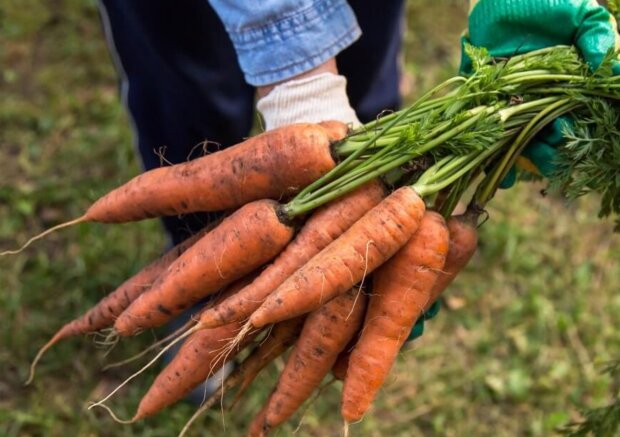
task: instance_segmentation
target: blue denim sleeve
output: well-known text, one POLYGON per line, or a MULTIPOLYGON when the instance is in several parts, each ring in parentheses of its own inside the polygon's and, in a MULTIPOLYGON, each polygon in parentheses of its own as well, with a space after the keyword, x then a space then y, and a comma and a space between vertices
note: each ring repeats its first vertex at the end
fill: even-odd
POLYGON ((353 43, 361 34, 355 15, 346 0, 208 0, 222 21, 235 47, 241 68, 248 83, 255 86, 265 85, 284 80, 309 70, 323 63, 353 43))

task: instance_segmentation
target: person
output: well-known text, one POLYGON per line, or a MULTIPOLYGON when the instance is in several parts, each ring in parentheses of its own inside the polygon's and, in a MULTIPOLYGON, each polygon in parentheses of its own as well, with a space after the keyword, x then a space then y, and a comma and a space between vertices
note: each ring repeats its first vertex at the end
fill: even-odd
MULTIPOLYGON (((405 5, 403 0, 376 1, 350 0, 266 0, 259 1, 207 0, 100 0, 101 14, 105 32, 120 78, 121 97, 130 114, 138 150, 145 170, 160 166, 162 162, 177 163, 238 143, 248 136, 253 123, 254 103, 262 118, 263 130, 297 122, 316 122, 333 119, 355 126, 373 119, 383 111, 398 109, 401 103, 399 55, 402 43, 405 5)), ((609 50, 620 48, 614 18, 594 0, 470 0, 468 28, 462 39, 463 44, 486 47, 492 56, 502 58, 558 44, 575 44, 592 69, 597 69, 609 50)), ((548 174, 552 169, 553 149, 561 140, 562 124, 554 124, 534 141, 524 154, 532 171, 548 174)), ((217 213, 162 218, 172 244, 177 244, 215 218, 217 213)), ((464 49, 460 73, 471 74, 471 63, 464 49)), ((411 339, 422 334, 424 326, 422 317, 412 333, 411 339)), ((504 183, 505 188, 515 183, 513 172, 504 183)), ((432 317, 436 309, 425 316, 432 317)))
MULTIPOLYGON (((187 0, 180 2, 165 0, 102 0, 100 4, 105 33, 120 77, 121 97, 131 117, 136 144, 145 171, 160 166, 162 153, 166 162, 177 163, 238 143, 248 136, 255 120, 253 116, 256 93, 265 129, 300 121, 335 119, 354 125, 372 120, 383 110, 400 107, 398 58, 402 39, 404 2, 400 0, 379 3, 360 0, 271 0, 258 2, 221 0, 187 0), (197 146, 206 141, 206 147, 197 146)), ((189 216, 163 218, 164 226, 173 243, 178 243, 213 219, 216 214, 194 214, 189 216)))

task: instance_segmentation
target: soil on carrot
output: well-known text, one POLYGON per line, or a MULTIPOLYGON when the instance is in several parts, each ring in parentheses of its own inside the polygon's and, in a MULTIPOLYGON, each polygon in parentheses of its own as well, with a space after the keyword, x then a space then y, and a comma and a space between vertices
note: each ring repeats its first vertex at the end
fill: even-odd
MULTIPOLYGON (((611 380, 600 372, 600 363, 620 356, 620 296, 620 237, 611 235, 611 224, 596 219, 596 199, 584 199, 573 206, 541 193, 543 185, 525 184, 499 194, 489 210, 490 219, 481 230, 479 252, 446 294, 444 310, 426 326, 425 335, 403 352, 370 413, 362 422, 351 427, 352 436, 550 435, 554 427, 579 418, 579 406, 605 405, 612 394, 611 380)), ((45 228, 79 215, 93 199, 139 172, 128 120, 118 100, 115 73, 102 37, 96 0, 7 0, 0 9, 0 151, 0 250, 10 249, 45 228)), ((29 363, 36 351, 56 329, 97 302, 102 296, 161 253, 165 240, 159 222, 155 220, 119 226, 83 225, 57 232, 17 256, 0 258, 0 431, 3 436, 39 435, 162 436, 176 435, 196 408, 183 402, 152 418, 130 426, 117 425, 103 411, 86 411, 87 402, 100 399, 144 362, 102 373, 105 364, 133 355, 164 332, 146 332, 136 338, 121 341, 108 355, 96 346, 97 337, 69 339, 48 352, 40 364, 33 385, 23 388, 29 363)), ((409 1, 404 60, 406 78, 401 85, 409 100, 455 73, 459 55, 459 35, 465 24, 466 1, 409 1)), ((212 409, 190 431, 190 435, 219 434, 242 436, 277 380, 278 366, 271 366, 251 387, 233 413, 224 415, 225 428, 218 408, 212 409)), ((342 425, 339 409, 341 383, 331 384, 304 414, 298 436, 340 436, 342 425)), ((120 417, 130 417, 159 368, 150 370, 109 402, 120 417)), ((290 435, 302 418, 299 413, 273 435, 290 435)))

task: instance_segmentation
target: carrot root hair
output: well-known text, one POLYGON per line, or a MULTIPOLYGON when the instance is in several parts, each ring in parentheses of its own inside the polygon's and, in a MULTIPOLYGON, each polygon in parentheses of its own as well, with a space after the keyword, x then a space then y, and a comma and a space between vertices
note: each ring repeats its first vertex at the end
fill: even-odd
POLYGON ((217 400, 222 398, 226 390, 235 386, 240 380, 241 373, 235 372, 223 380, 221 386, 207 399, 201 405, 185 424, 178 436, 179 437, 183 437, 199 416, 214 406, 217 400))
POLYGON ((25 243, 17 249, 0 252, 0 256, 12 255, 20 253, 28 247, 34 242, 56 231, 70 226, 88 221, 87 215, 85 214, 80 217, 57 225, 50 228, 32 237, 25 243))
POLYGON ((95 337, 94 342, 97 347, 102 349, 109 348, 113 348, 117 344, 120 339, 118 332, 112 327, 110 328, 105 328, 95 333, 95 337))
POLYGON ((110 354, 119 342, 121 338, 118 332, 114 327, 109 328, 105 328, 96 333, 95 334, 94 344, 97 348, 105 350, 104 357, 110 354))
POLYGON ((136 420, 135 418, 129 419, 122 419, 118 418, 111 408, 104 404, 99 403, 91 405, 88 409, 90 410, 93 406, 97 406, 107 411, 111 418, 116 422, 122 424, 131 424, 135 422, 136 420))
POLYGON ((253 325, 248 321, 243 326, 240 330, 228 345, 223 348, 220 353, 216 359, 216 364, 220 360, 225 358, 236 348, 240 345, 242 341, 246 336, 253 329, 253 325))
POLYGON ((88 408, 89 410, 95 407, 100 406, 109 399, 117 392, 131 381, 148 369, 151 366, 166 352, 179 342, 183 340, 198 330, 196 325, 194 328, 188 330, 184 333, 171 342, 158 353, 146 364, 138 371, 131 375, 120 384, 111 392, 105 397, 101 400, 92 404, 88 408))
POLYGON ((162 339, 157 341, 146 348, 140 352, 126 359, 109 364, 103 367, 101 371, 106 371, 115 368, 120 367, 124 365, 134 361, 142 357, 151 351, 171 341, 195 324, 195 320, 190 320, 179 328, 167 336, 162 339))
POLYGON ((186 435, 191 426, 197 419, 202 414, 213 406, 222 393, 223 389, 224 388, 220 388, 214 393, 199 407, 185 424, 179 433, 177 437, 182 437, 186 435))

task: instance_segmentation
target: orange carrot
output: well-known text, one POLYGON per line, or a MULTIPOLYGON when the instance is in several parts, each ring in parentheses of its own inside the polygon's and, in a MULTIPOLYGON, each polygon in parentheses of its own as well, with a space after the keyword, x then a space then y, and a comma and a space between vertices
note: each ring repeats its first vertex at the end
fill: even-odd
POLYGON ((112 325, 117 317, 142 293, 149 288, 158 277, 164 271, 184 252, 199 239, 207 233, 213 226, 207 226, 206 228, 171 249, 158 259, 149 264, 136 274, 127 280, 116 289, 101 300, 93 307, 81 316, 67 323, 58 330, 54 335, 38 352, 31 365, 30 374, 26 384, 32 381, 36 365, 45 352, 60 340, 73 336, 88 333, 92 333, 112 325))
POLYGON ((358 288, 353 288, 348 292, 333 299, 319 309, 308 316, 296 345, 288 360, 275 389, 269 399, 263 427, 263 431, 267 432, 287 420, 320 384, 323 379, 332 367, 339 354, 359 329, 363 318, 366 305, 366 296, 361 293, 358 288))
POLYGON ((431 291, 439 272, 443 268, 449 245, 449 235, 444 219, 437 213, 428 211, 424 216, 418 231, 408 243, 392 258, 374 273, 372 294, 361 335, 351 355, 344 383, 341 412, 346 422, 351 423, 361 420, 381 386, 416 320, 423 312, 431 297, 431 291))
POLYGON ((402 187, 395 191, 357 221, 344 233, 299 269, 276 289, 250 317, 250 324, 255 327, 262 327, 268 324, 295 317, 319 308, 322 304, 345 292, 363 279, 400 249, 414 234, 423 215, 426 206, 420 196, 411 187, 402 187))
POLYGON ((57 230, 85 222, 119 223, 161 216, 171 216, 195 212, 216 211, 236 208, 254 200, 265 199, 281 199, 294 194, 334 168, 336 164, 332 151, 332 143, 346 135, 347 127, 342 123, 332 121, 319 124, 306 123, 289 125, 260 134, 234 146, 185 163, 154 169, 137 176, 95 201, 81 217, 55 226, 31 238, 18 249, 0 252, 0 256, 19 253, 32 243, 57 230))
POLYGON ((159 216, 169 216, 201 211, 213 211, 235 208, 255 200, 266 198, 279 199, 290 195, 314 181, 334 167, 336 163, 331 155, 329 134, 324 127, 312 124, 298 124, 283 127, 253 137, 237 145, 189 162, 152 170, 140 175, 101 198, 86 211, 85 220, 109 223, 130 221, 159 216))
POLYGON ((385 189, 379 181, 375 180, 319 209, 309 218, 295 238, 269 267, 265 269, 252 283, 220 304, 202 314, 200 322, 204 327, 214 327, 248 318, 264 301, 270 293, 280 285, 291 275, 330 243, 337 238, 370 209, 379 203, 385 194, 385 189))
POLYGON ((282 251, 293 235, 293 227, 280 221, 277 202, 270 200, 262 200, 249 203, 225 219, 184 253, 162 274, 148 291, 142 294, 117 318, 114 327, 120 335, 131 335, 144 328, 160 326, 193 304, 259 267, 282 251))
POLYGON ((443 271, 439 274, 432 291, 429 305, 424 309, 426 310, 434 303, 443 291, 449 286, 459 273, 468 263, 475 253, 477 246, 478 239, 477 228, 476 229, 478 214, 469 209, 465 214, 457 216, 450 217, 447 221, 450 237, 449 249, 443 271))

